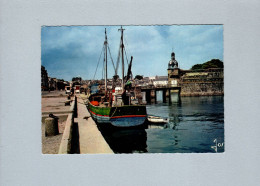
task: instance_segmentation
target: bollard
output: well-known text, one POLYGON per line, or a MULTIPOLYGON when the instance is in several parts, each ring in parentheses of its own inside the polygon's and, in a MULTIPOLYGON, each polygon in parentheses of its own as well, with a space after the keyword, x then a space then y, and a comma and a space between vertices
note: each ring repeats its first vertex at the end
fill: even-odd
POLYGON ((65 106, 70 106, 70 100, 66 100, 68 101, 65 101, 65 106))
POLYGON ((45 136, 53 136, 59 134, 58 125, 58 120, 57 118, 53 118, 49 117, 45 119, 45 136))

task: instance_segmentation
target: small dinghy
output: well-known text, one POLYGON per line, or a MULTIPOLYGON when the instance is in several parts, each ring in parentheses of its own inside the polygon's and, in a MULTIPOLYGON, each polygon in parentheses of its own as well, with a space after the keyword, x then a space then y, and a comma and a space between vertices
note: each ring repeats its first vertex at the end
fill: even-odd
POLYGON ((149 122, 154 123, 164 123, 162 124, 167 123, 168 123, 168 117, 167 119, 157 116, 155 116, 149 115, 147 118, 149 122))

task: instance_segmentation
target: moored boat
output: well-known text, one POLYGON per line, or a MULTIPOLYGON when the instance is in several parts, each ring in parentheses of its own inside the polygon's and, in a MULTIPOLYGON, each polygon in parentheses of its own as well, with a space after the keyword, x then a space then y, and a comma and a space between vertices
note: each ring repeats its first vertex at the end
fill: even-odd
POLYGON ((152 123, 162 123, 163 124, 168 123, 168 117, 167 119, 157 116, 155 116, 149 115, 147 118, 148 121, 152 123))
POLYGON ((118 59, 121 58, 122 66, 122 78, 120 91, 115 92, 116 84, 118 82, 118 78, 117 72, 119 64, 119 59, 117 63, 113 80, 112 90, 108 90, 107 85, 107 48, 110 52, 107 39, 106 30, 105 31, 104 54, 105 68, 104 70, 105 74, 105 93, 95 93, 90 95, 89 100, 87 107, 92 117, 96 122, 101 123, 110 123, 115 126, 120 127, 129 127, 138 126, 144 124, 147 116, 146 107, 145 105, 141 105, 135 104, 131 102, 131 98, 132 94, 131 89, 131 83, 130 78, 132 75, 131 69, 133 57, 131 57, 131 61, 128 65, 128 70, 125 78, 124 69, 124 53, 123 34, 124 28, 123 30, 121 26, 120 32, 121 30, 121 39, 120 44, 119 55, 118 59))

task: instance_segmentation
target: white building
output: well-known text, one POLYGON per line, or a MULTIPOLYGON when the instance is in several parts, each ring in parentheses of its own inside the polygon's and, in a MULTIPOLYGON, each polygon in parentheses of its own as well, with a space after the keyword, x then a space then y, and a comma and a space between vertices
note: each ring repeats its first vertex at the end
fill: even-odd
POLYGON ((167 86, 168 82, 168 77, 166 76, 156 76, 154 81, 153 79, 153 84, 155 87, 162 86, 167 86))
POLYGON ((155 80, 154 82, 153 80, 153 84, 155 87, 162 86, 167 86, 168 82, 168 80, 155 80))

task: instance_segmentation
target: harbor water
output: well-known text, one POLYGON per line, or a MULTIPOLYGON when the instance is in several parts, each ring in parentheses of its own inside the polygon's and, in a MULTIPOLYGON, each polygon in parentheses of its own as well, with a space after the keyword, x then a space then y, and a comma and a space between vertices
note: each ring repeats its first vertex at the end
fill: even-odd
POLYGON ((170 119, 167 124, 156 124, 146 123, 146 127, 131 129, 116 129, 103 125, 99 125, 99 129, 110 146, 115 153, 215 153, 224 152, 224 96, 212 96, 190 97, 181 97, 181 100, 178 100, 177 94, 172 94, 172 104, 167 103, 163 103, 159 92, 157 95, 157 104, 153 104, 147 105, 147 111, 148 115, 154 115, 170 119))

